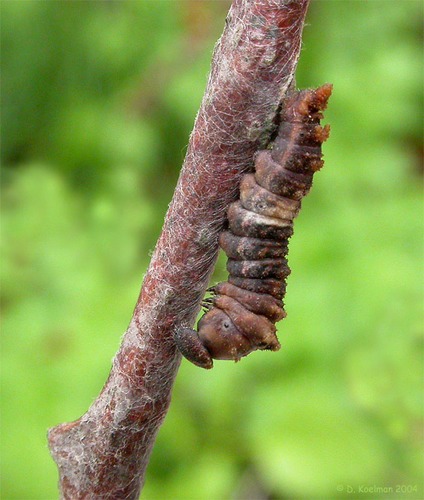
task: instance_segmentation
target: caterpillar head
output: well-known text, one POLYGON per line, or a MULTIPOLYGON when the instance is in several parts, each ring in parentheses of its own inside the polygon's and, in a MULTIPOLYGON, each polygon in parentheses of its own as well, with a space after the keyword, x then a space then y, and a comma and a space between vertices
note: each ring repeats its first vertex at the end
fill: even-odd
POLYGON ((228 315, 222 310, 218 308, 213 308, 201 318, 198 324, 198 334, 201 342, 206 348, 213 359, 232 360, 238 361, 242 357, 246 355, 253 350, 252 346, 248 339, 238 330, 228 315))
POLYGON ((186 327, 182 327, 176 330, 174 336, 175 341, 180 351, 189 361, 202 368, 209 369, 213 367, 213 359, 230 360, 238 361, 242 357, 248 354, 255 349, 246 337, 241 334, 227 314, 222 310, 218 308, 213 308, 202 317, 198 324, 198 331, 186 327))

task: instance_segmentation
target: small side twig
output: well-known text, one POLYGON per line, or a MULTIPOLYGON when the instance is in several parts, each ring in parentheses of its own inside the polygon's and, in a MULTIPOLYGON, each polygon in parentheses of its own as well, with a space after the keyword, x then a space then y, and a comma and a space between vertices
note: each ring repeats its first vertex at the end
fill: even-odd
POLYGON ((206 288, 218 251, 217 237, 223 225, 228 204, 236 198, 240 176, 251 167, 254 152, 268 140, 278 104, 291 82, 299 55, 302 29, 309 0, 234 0, 229 13, 225 30, 215 49, 208 86, 191 137, 184 165, 138 300, 133 317, 114 360, 110 375, 101 393, 84 416, 75 422, 62 424, 49 431, 49 447, 59 469, 61 495, 67 499, 96 498, 137 498, 142 486, 148 461, 155 437, 169 405, 172 386, 181 359, 173 340, 174 329, 182 325, 192 326, 206 288))

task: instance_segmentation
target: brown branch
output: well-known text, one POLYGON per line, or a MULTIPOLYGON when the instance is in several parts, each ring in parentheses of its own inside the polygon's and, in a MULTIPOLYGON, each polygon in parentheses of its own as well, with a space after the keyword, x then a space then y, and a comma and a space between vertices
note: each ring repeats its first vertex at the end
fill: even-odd
POLYGON ((299 54, 303 24, 309 0, 234 0, 228 16, 226 28, 215 50, 208 85, 191 137, 185 162, 131 322, 115 357, 110 375, 101 393, 85 415, 75 422, 58 425, 49 431, 49 447, 59 469, 62 498, 70 499, 91 498, 137 498, 143 484, 145 471, 156 434, 169 406, 172 386, 181 358, 172 338, 176 327, 193 325, 217 255, 217 236, 223 225, 228 204, 236 198, 240 176, 251 167, 253 154, 268 139, 278 104, 292 80, 299 54))

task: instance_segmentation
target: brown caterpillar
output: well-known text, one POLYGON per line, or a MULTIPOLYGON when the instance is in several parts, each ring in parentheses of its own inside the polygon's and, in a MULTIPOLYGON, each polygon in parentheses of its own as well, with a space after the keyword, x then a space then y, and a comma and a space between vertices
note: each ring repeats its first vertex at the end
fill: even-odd
POLYGON ((213 359, 231 359, 236 361, 255 350, 280 350, 275 323, 286 316, 283 306, 287 277, 290 272, 286 258, 288 251, 288 241, 293 233, 293 220, 301 208, 301 199, 311 190, 313 174, 323 166, 321 145, 329 136, 329 126, 321 126, 322 113, 332 92, 332 85, 326 84, 317 89, 294 92, 286 98, 283 104, 277 136, 270 149, 259 151, 255 157, 255 174, 245 174, 241 179, 239 200, 231 204, 228 210, 228 230, 220 234, 219 244, 228 257, 227 268, 230 278, 210 289, 213 293, 212 298, 204 300, 203 305, 208 312, 198 321, 198 331, 188 328, 180 328, 175 334, 175 340, 182 354, 193 363, 204 368, 213 368, 213 359))

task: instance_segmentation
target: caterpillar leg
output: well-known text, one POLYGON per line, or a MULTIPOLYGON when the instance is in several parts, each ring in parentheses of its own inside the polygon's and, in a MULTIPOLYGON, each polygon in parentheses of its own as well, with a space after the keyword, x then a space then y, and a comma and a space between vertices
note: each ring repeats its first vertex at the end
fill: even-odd
POLYGON ((177 329, 174 335, 174 339, 181 353, 190 361, 197 366, 207 369, 211 369, 213 366, 213 361, 209 352, 200 339, 198 332, 190 328, 183 327, 178 329, 177 329))

